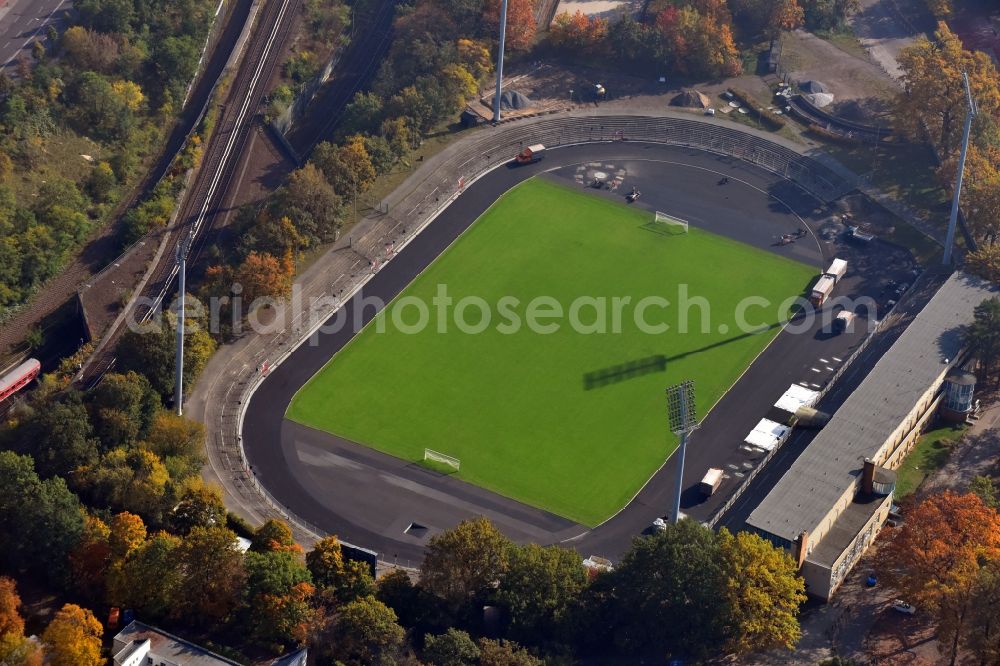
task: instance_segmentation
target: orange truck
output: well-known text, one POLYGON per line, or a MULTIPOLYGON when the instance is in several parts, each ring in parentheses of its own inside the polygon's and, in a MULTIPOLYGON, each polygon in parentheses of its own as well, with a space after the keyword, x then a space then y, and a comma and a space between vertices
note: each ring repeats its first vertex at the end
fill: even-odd
POLYGON ((515 158, 516 164, 529 164, 537 162, 543 158, 545 150, 545 146, 541 144, 534 144, 522 150, 515 158))

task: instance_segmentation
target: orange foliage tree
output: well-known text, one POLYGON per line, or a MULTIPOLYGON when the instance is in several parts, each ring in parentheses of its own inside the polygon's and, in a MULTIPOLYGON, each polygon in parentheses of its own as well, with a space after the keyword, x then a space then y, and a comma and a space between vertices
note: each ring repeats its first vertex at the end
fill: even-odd
POLYGON ((1000 560, 1000 516, 973 493, 962 495, 947 491, 928 497, 912 509, 905 524, 895 532, 883 552, 881 575, 888 585, 902 594, 906 600, 937 616, 940 639, 950 644, 951 664, 955 663, 960 638, 971 610, 974 590, 983 562, 1000 560))
POLYGON ((19 613, 19 608, 21 600, 16 590, 16 583, 9 577, 0 577, 0 636, 12 633, 19 635, 23 634, 24 628, 24 622, 19 613))
POLYGON ((236 279, 243 287, 242 295, 245 304, 249 304, 259 297, 281 298, 287 295, 290 291, 294 267, 289 260, 283 261, 266 252, 259 253, 254 251, 249 253, 244 261, 237 270, 236 279))
POLYGON ((550 38, 555 46, 576 52, 581 52, 587 54, 597 54, 605 50, 608 31, 608 19, 587 16, 578 10, 573 14, 564 11, 556 16, 549 31, 550 38))
MULTIPOLYGON (((524 51, 530 47, 535 37, 537 26, 534 13, 534 4, 532 0, 508 0, 505 48, 514 51, 524 51)), ((495 32, 499 29, 501 5, 501 0, 489 0, 486 8, 485 19, 489 29, 495 32)))

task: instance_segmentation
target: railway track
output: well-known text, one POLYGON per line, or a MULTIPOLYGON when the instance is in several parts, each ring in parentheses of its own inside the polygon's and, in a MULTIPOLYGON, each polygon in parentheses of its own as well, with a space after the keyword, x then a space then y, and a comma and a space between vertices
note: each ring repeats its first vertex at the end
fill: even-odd
POLYGON ((207 233, 213 226, 220 202, 224 200, 244 147, 253 127, 258 108, 263 100, 267 85, 276 65, 302 0, 265 0, 267 4, 260 15, 258 23, 228 95, 215 132, 206 149, 192 187, 183 202, 175 223, 167 232, 165 248, 150 271, 146 286, 140 295, 145 305, 133 305, 134 310, 106 334, 103 348, 88 364, 82 381, 86 386, 92 383, 114 366, 116 344, 129 320, 148 321, 162 307, 175 284, 178 272, 175 248, 186 239, 191 240, 187 253, 199 254, 207 233))

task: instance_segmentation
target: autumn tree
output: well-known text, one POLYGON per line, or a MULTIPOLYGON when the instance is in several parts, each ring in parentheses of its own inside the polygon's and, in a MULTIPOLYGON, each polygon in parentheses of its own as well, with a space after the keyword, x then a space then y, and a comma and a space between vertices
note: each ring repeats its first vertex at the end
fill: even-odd
POLYGON ((355 198, 370 188, 374 181, 376 174, 362 136, 356 134, 346 138, 343 144, 339 146, 325 142, 321 143, 314 149, 313 161, 323 173, 330 184, 337 193, 346 198, 355 198))
POLYGON ((982 563, 972 590, 971 613, 967 623, 964 639, 965 646, 980 660, 980 664, 993 664, 1000 663, 1000 560, 990 559, 982 563))
MULTIPOLYGON (((1000 144, 988 143, 970 143, 964 172, 962 198, 962 208, 971 231, 981 242, 983 246, 982 250, 997 243, 1000 238, 1000 144)), ((937 171, 938 180, 947 190, 953 190, 959 154, 955 152, 941 164, 937 171)))
POLYGON ((282 299, 290 293, 294 270, 294 264, 280 259, 266 252, 260 253, 252 250, 238 268, 235 276, 236 282, 243 287, 242 298, 249 308, 255 300, 263 298, 282 299))
POLYGON ((193 460, 200 464, 204 454, 205 431, 204 424, 184 417, 164 409, 158 409, 154 415, 142 442, 143 447, 165 460, 172 458, 184 458, 193 460))
POLYGON ((176 618, 185 618, 211 625, 219 623, 229 618, 238 606, 246 578, 242 554, 237 547, 236 535, 231 531, 222 527, 195 527, 182 542, 178 549, 176 558, 179 570, 178 583, 172 613, 176 618))
POLYGON ((227 513, 222 497, 221 489, 216 485, 207 483, 200 477, 196 476, 186 480, 182 485, 178 495, 177 503, 170 511, 167 517, 167 523, 172 532, 181 535, 187 535, 194 527, 206 527, 225 524, 227 513))
POLYGON ((332 240, 343 221, 343 208, 341 199, 328 182, 322 172, 312 163, 307 163, 304 167, 293 172, 289 177, 285 186, 276 193, 273 202, 272 214, 279 216, 287 216, 295 225, 296 231, 309 245, 332 240))
POLYGON ((106 523, 96 516, 87 516, 82 536, 78 544, 70 554, 70 563, 74 588, 88 600, 103 601, 105 597, 106 579, 111 558, 110 529, 106 523))
POLYGON ((24 622, 19 612, 21 601, 16 589, 16 584, 12 579, 5 577, 0 577, 0 664, 7 666, 42 666, 42 654, 40 649, 34 641, 24 636, 24 622))
POLYGON ((432 594, 440 598, 449 610, 456 613, 466 608, 472 602, 485 599, 493 584, 502 577, 508 567, 510 548, 510 541, 485 518, 464 521, 453 529, 433 536, 429 541, 421 571, 421 586, 432 594))
POLYGON ((104 455, 98 464, 82 473, 76 481, 81 491, 94 503, 111 509, 129 511, 140 515, 153 524, 159 524, 166 509, 167 487, 170 477, 162 461, 152 452, 139 448, 117 448, 104 455))
POLYGON ((147 535, 146 526, 140 516, 127 512, 122 512, 113 516, 109 525, 109 536, 108 540, 111 556, 120 560, 125 558, 145 542, 147 535))
POLYGON ((296 546, 293 534, 287 523, 274 519, 270 519, 256 529, 251 541, 251 551, 261 553, 290 550, 301 551, 296 546))
POLYGON ((730 617, 728 651, 735 654, 743 654, 777 648, 792 649, 801 635, 797 614, 800 606, 805 601, 804 582, 798 575, 796 564, 789 555, 755 534, 740 532, 734 536, 724 528, 718 535, 719 554, 724 567, 725 589, 730 617))
POLYGON ((101 653, 103 627, 90 611, 74 604, 65 604, 42 633, 42 641, 47 657, 47 662, 53 666, 103 666, 104 662, 101 653))
POLYGON ((955 664, 960 640, 966 630, 975 597, 974 593, 983 562, 1000 559, 1000 517, 995 510, 988 507, 974 494, 958 495, 948 490, 928 497, 911 509, 903 526, 894 531, 882 552, 882 575, 888 586, 896 590, 906 599, 935 617, 942 642, 950 656, 950 663, 955 664))
POLYGON ((1000 242, 981 246, 977 250, 967 254, 964 267, 965 271, 990 281, 996 284, 1000 284, 1000 242))
MULTIPOLYGON (((508 0, 507 11, 506 36, 505 47, 511 51, 525 51, 531 46, 535 36, 537 25, 534 13, 534 3, 530 0, 508 0)), ((495 34, 499 29, 501 5, 501 0, 487 0, 486 5, 485 21, 491 34, 495 34)))
POLYGON ((598 17, 585 15, 582 11, 578 10, 573 14, 562 12, 555 17, 549 31, 549 38, 555 46, 574 53, 592 54, 598 54, 606 48, 606 39, 608 35, 608 20, 598 17))
POLYGON ((309 571, 301 561, 297 552, 283 549, 275 540, 269 541, 278 547, 262 551, 249 551, 244 560, 247 578, 244 594, 246 599, 246 626, 254 638, 263 643, 276 643, 284 645, 304 642, 313 613, 310 602, 314 591, 309 571))
POLYGON ((1000 106, 1000 81, 995 66, 986 54, 979 51, 971 52, 964 49, 960 39, 950 31, 946 24, 940 22, 933 41, 923 37, 901 51, 898 60, 903 73, 902 80, 903 90, 896 99, 896 128, 912 139, 922 139, 926 127, 931 142, 945 159, 949 158, 959 145, 966 111, 966 101, 962 73, 968 73, 971 88, 981 113, 996 117, 1000 106))
POLYGON ((111 605, 135 609, 141 616, 153 618, 165 618, 173 608, 184 572, 178 561, 182 539, 161 531, 151 537, 129 553, 125 560, 109 572, 108 587, 108 600, 111 605))
POLYGON ((13 579, 3 576, 0 580, 0 636, 12 633, 23 636, 24 628, 24 622, 19 612, 21 601, 16 589, 16 585, 13 579))
POLYGON ((306 564, 312 575, 313 582, 321 589, 331 590, 340 603, 346 603, 358 598, 375 594, 375 583, 365 563, 349 560, 344 557, 339 540, 334 536, 329 536, 320 540, 306 556, 306 564))
POLYGON ((396 615, 390 608, 370 595, 355 600, 341 607, 335 623, 335 639, 333 643, 335 656, 347 665, 391 664, 403 648, 405 636, 404 629, 398 625, 396 615))
POLYGON ((742 28, 748 36, 762 36, 769 39, 775 38, 783 31, 792 30, 801 26, 804 21, 804 12, 796 0, 730 0, 729 6, 732 10, 734 19, 742 28))
POLYGON ((482 638, 476 643, 479 650, 479 666, 542 666, 544 662, 531 654, 515 642, 511 641, 482 638))

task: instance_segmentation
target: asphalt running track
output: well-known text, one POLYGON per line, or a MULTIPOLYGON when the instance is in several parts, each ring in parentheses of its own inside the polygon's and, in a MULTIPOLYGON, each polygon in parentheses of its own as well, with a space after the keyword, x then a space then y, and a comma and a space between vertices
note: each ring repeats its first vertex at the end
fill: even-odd
MULTIPOLYGON (((353 544, 377 550, 381 559, 406 565, 418 564, 428 537, 469 517, 485 515, 514 540, 546 544, 560 542, 583 553, 615 558, 657 517, 669 512, 675 487, 675 455, 670 458, 625 509, 593 530, 560 517, 329 434, 284 420, 283 415, 294 393, 354 336, 354 326, 345 326, 301 346, 260 385, 247 406, 242 435, 246 456, 257 479, 275 498, 302 519, 353 544)), ((346 321, 369 321, 376 313, 372 306, 358 308, 365 296, 389 302, 504 192, 526 178, 548 171, 551 177, 577 183, 593 170, 627 172, 620 191, 596 194, 619 199, 634 185, 643 192, 636 206, 673 214, 701 227, 816 266, 847 250, 812 235, 793 245, 775 246, 776 237, 808 225, 811 231, 819 227, 825 216, 812 198, 787 181, 744 162, 691 149, 639 143, 613 143, 565 147, 552 150, 540 164, 513 169, 501 167, 472 185, 341 309, 346 321)), ((694 518, 705 519, 738 483, 738 475, 729 478, 711 502, 703 502, 693 488, 707 469, 738 457, 742 440, 791 382, 822 384, 861 341, 863 330, 839 336, 823 335, 818 322, 801 334, 782 332, 717 405, 691 439, 685 469, 683 511, 694 518)), ((876 294, 881 270, 905 267, 908 255, 870 262, 866 276, 849 275, 838 288, 837 295, 876 294)))

